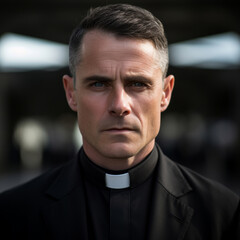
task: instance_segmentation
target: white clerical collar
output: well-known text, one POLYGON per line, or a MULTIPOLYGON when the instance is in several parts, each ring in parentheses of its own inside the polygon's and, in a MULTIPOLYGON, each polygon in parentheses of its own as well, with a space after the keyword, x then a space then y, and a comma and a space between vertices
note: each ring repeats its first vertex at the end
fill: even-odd
POLYGON ((113 189, 122 189, 130 187, 130 178, 129 173, 119 174, 111 174, 105 173, 106 188, 107 187, 113 189))
POLYGON ((112 189, 118 189, 133 188, 144 182, 153 172, 157 163, 158 159, 158 152, 156 146, 155 146, 152 152, 141 162, 137 165, 128 170, 122 171, 112 171, 102 168, 98 166, 89 159, 82 148, 79 153, 80 155, 80 163, 83 168, 83 172, 85 177, 90 181, 97 185, 97 186, 112 189))

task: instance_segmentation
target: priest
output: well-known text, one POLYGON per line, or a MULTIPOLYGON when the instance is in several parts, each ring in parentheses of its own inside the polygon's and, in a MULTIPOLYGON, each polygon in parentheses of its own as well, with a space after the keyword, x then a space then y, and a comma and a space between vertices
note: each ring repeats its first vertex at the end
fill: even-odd
POLYGON ((174 85, 174 75, 167 75, 168 61, 168 46, 162 23, 148 11, 141 8, 125 4, 115 4, 91 9, 88 14, 74 30, 70 38, 69 51, 69 63, 71 75, 63 75, 63 82, 67 101, 71 109, 77 113, 78 123, 83 139, 83 146, 73 160, 21 186, 3 193, 0 197, 0 224, 2 239, 9 239, 102 240, 186 240, 201 239, 208 240, 239 239, 239 197, 228 189, 174 162, 164 155, 160 148, 154 141, 160 129, 161 114, 169 105, 174 85))

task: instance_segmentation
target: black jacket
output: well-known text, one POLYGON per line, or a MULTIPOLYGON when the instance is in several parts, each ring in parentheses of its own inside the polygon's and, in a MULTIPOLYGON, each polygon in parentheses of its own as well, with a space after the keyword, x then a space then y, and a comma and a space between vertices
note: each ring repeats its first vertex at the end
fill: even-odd
MULTIPOLYGON (((239 197, 226 188, 219 184, 207 179, 196 173, 172 161, 168 158, 159 149, 159 162, 157 166, 157 175, 155 179, 154 192, 151 206, 147 240, 195 240, 199 239, 206 240, 225 240, 240 239, 240 220, 239 197)), ((88 240, 88 236, 86 216, 86 207, 82 178, 78 158, 78 157, 64 165, 48 172, 25 184, 0 194, 0 231, 1 239, 11 239, 38 240, 40 239, 73 240, 77 239, 88 240)))

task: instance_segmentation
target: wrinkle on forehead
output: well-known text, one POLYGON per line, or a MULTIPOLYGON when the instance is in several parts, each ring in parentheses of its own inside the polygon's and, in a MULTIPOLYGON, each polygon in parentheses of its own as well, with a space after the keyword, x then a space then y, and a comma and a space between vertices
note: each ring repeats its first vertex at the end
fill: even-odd
POLYGON ((108 58, 104 61, 102 57, 98 58, 100 59, 96 58, 91 61, 83 61, 80 65, 76 72, 82 72, 81 76, 93 75, 97 74, 99 75, 112 77, 110 78, 115 79, 119 77, 123 78, 126 76, 133 76, 140 75, 148 77, 155 76, 158 74, 162 77, 162 72, 160 68, 156 66, 154 67, 152 63, 145 60, 147 59, 137 61, 135 60, 127 60, 129 61, 121 60, 123 61, 115 60, 109 60, 108 58))
POLYGON ((112 34, 103 32, 93 31, 86 34, 82 47, 82 58, 76 69, 76 77, 85 78, 91 76, 97 75, 111 78, 112 79, 123 79, 128 76, 137 76, 141 75, 148 78, 154 78, 156 81, 162 79, 162 70, 158 60, 158 52, 151 41, 146 40, 132 39, 120 37, 120 38, 112 34))
POLYGON ((81 55, 85 57, 87 55, 90 57, 96 53, 96 51, 101 55, 102 59, 110 57, 114 60, 114 55, 117 61, 122 59, 125 60, 127 56, 131 60, 144 58, 148 57, 148 62, 157 67, 160 67, 159 58, 159 53, 152 42, 150 40, 142 39, 133 39, 126 37, 120 37, 110 33, 99 30, 93 30, 85 34, 82 44, 81 55), (138 48, 135 48, 137 44, 138 48), (131 50, 129 53, 129 49, 131 50))

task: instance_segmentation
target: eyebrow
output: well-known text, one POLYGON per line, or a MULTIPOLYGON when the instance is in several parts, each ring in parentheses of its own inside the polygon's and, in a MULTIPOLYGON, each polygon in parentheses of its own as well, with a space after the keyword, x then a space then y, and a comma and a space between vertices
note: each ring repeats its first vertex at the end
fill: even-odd
MULTIPOLYGON (((123 81, 138 81, 143 82, 152 83, 152 80, 150 78, 140 75, 135 75, 131 76, 128 76, 124 77, 123 81)), ((97 75, 92 75, 94 76, 91 76, 84 78, 84 82, 97 81, 106 82, 113 81, 115 80, 109 77, 97 75)))
POLYGON ((84 78, 84 82, 97 81, 102 81, 100 82, 106 81, 104 82, 109 81, 113 81, 113 79, 108 77, 96 75, 92 75, 94 76, 91 76, 84 78))
POLYGON ((134 75, 132 76, 127 76, 123 79, 126 81, 133 81, 140 82, 151 83, 154 81, 150 80, 152 79, 141 75, 134 75))

